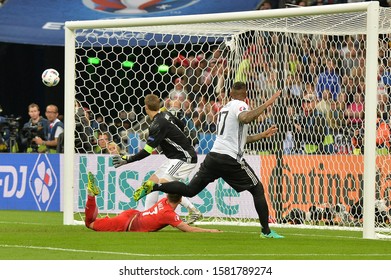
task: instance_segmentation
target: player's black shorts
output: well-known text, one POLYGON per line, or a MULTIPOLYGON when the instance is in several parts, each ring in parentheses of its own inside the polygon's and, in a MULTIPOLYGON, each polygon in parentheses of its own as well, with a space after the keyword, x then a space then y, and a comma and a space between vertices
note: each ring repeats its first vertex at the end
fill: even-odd
POLYGON ((207 154, 207 155, 201 165, 199 170, 192 179, 189 185, 191 187, 207 186, 211 182, 219 178, 221 178, 234 189, 238 192, 251 189, 252 188, 259 183, 259 179, 253 170, 244 159, 240 163, 233 158, 227 155, 211 152, 207 154))

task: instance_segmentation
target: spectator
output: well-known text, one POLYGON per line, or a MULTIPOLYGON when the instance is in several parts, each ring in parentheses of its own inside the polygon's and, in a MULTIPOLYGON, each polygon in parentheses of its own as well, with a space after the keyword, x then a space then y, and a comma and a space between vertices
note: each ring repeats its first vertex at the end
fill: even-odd
POLYGON ((334 102, 332 99, 330 91, 327 89, 325 89, 322 94, 322 99, 316 104, 316 108, 326 119, 328 125, 330 128, 331 122, 331 103, 334 102))
POLYGON ((290 53, 289 56, 288 60, 289 72, 292 76, 298 76, 298 74, 302 73, 302 65, 298 57, 295 53, 290 53))
POLYGON ((286 78, 285 85, 285 90, 290 93, 289 94, 293 96, 302 97, 303 93, 303 87, 302 83, 299 79, 299 75, 296 75, 288 74, 286 78))
POLYGON ((378 83, 378 94, 382 94, 389 95, 391 92, 390 93, 391 79, 391 73, 387 70, 386 70, 384 66, 379 66, 378 83))
POLYGON ((46 110, 45 114, 49 123, 48 129, 47 131, 46 140, 45 140, 40 137, 39 136, 34 138, 33 141, 38 145, 45 145, 50 153, 56 153, 57 151, 58 138, 64 131, 64 125, 58 118, 59 113, 58 112, 58 107, 55 105, 51 104, 46 107, 46 110))
MULTIPOLYGON (((273 118, 273 107, 269 107, 265 109, 265 111, 260 116, 258 119, 259 125, 258 131, 255 132, 257 133, 261 133, 265 131, 271 127, 276 125, 273 118)), ((265 155, 272 154, 274 151, 274 146, 275 142, 273 137, 269 137, 269 138, 262 139, 259 143, 259 148, 255 147, 251 147, 251 145, 246 145, 252 150, 259 150, 261 155, 265 155)), ((264 98, 264 101, 266 101, 266 98, 264 98)))
POLYGON ((378 108, 377 106, 378 113, 383 120, 388 120, 389 118, 389 113, 390 109, 389 98, 388 94, 379 94, 378 92, 377 96, 378 104, 378 108))
POLYGON ((109 153, 109 154, 114 155, 119 155, 121 151, 120 146, 115 143, 116 142, 110 141, 107 145, 107 149, 109 153))
POLYGON ((330 129, 334 137, 334 145, 333 150, 335 154, 351 154, 353 150, 352 151, 351 138, 351 133, 350 129, 346 124, 345 113, 347 101, 347 97, 346 93, 342 91, 338 96, 336 101, 331 101, 330 113, 329 117, 330 117, 329 121, 330 129))
POLYGON ((355 93, 357 92, 357 86, 358 80, 351 76, 347 76, 345 75, 342 80, 342 88, 341 90, 346 94, 347 100, 346 99, 347 104, 349 104, 353 102, 355 93))
MULTIPOLYGON (((380 155, 385 155, 389 154, 390 150, 390 142, 391 132, 389 124, 381 118, 381 114, 378 110, 377 114, 376 129, 376 153, 380 155)), ((364 154, 364 132, 365 130, 363 125, 355 129, 352 138, 353 154, 357 155, 364 154)))
POLYGON ((203 73, 202 80, 203 84, 202 82, 201 92, 209 97, 210 100, 215 100, 216 95, 215 94, 215 90, 218 84, 219 78, 219 70, 220 66, 218 63, 217 59, 213 58, 208 61, 208 66, 203 73))
POLYGON ((177 99, 178 100, 174 100, 170 101, 170 103, 168 111, 173 115, 183 122, 184 126, 185 126, 183 132, 191 142, 193 147, 197 144, 198 144, 197 133, 193 121, 191 117, 192 110, 189 110, 188 106, 190 106, 190 103, 186 99, 184 103, 182 103, 177 99), (187 113, 182 109, 185 104, 186 111, 190 113, 189 114, 187 113))
POLYGON ((345 92, 341 92, 338 97, 336 101, 331 101, 331 108, 330 106, 331 114, 331 118, 330 122, 331 130, 332 128, 335 132, 340 130, 340 128, 344 128, 348 125, 346 125, 345 113, 347 105, 347 96, 345 92))
POLYGON ((131 128, 131 123, 129 119, 129 114, 126 110, 122 110, 118 112, 118 117, 113 120, 109 127, 109 131, 111 136, 111 139, 115 142, 120 145, 121 149, 125 148, 121 145, 123 137, 123 136, 126 131, 131 128))
POLYGON ((227 65, 227 60, 222 58, 221 57, 218 61, 217 78, 217 82, 215 86, 214 93, 216 97, 217 98, 221 92, 225 92, 228 81, 229 66, 228 68, 227 65))
POLYGON ((109 153, 108 148, 108 144, 111 140, 111 138, 109 132, 98 132, 97 143, 98 144, 94 149, 94 153, 108 154, 109 153))
POLYGON ((205 106, 203 111, 202 114, 204 114, 201 118, 203 119, 202 124, 202 131, 206 133, 213 133, 216 131, 217 127, 217 114, 213 109, 211 102, 207 102, 205 106))
POLYGON ((293 136, 295 140, 295 146, 300 154, 328 153, 331 153, 330 148, 327 142, 327 147, 323 142, 326 136, 329 135, 329 129, 325 118, 316 108, 316 98, 313 94, 308 94, 303 97, 302 102, 302 110, 299 114, 295 116, 294 121, 293 130, 293 136))
POLYGON ((377 116, 376 133, 376 146, 377 154, 386 155, 384 154, 389 154, 390 148, 390 141, 391 133, 389 124, 382 118, 382 112, 378 112, 377 116))
POLYGON ((333 59, 329 58, 326 61, 326 63, 324 72, 320 73, 318 76, 318 80, 316 86, 316 90, 317 98, 320 100, 322 97, 322 92, 326 89, 327 89, 331 92, 333 100, 336 100, 339 93, 340 93, 341 89, 341 84, 340 77, 337 73, 335 67, 335 62, 333 59))
MULTIPOLYGON (((247 84, 252 82, 252 78, 254 73, 254 71, 261 61, 261 52, 259 48, 256 44, 251 44, 247 49, 243 55, 243 58, 239 65, 238 69, 235 76, 234 82, 240 82, 247 83, 247 84)), ((251 89, 255 87, 251 84, 250 83, 251 89)))
MULTIPOLYGON (((93 113, 87 108, 83 108, 85 109, 85 114, 86 118, 88 118, 90 126, 93 132, 99 129, 99 124, 97 120, 97 117, 94 117, 93 113)), ((102 117, 101 114, 100 117, 102 117)))
POLYGON ((354 99, 352 103, 348 105, 345 111, 345 116, 347 121, 347 125, 356 128, 360 128, 362 125, 364 118, 364 95, 359 92, 358 92, 354 94, 354 99))
MULTIPOLYGON (((357 81, 363 81, 365 85, 365 81, 366 63, 365 57, 360 57, 358 58, 359 62, 357 63, 359 63, 357 67, 352 68, 351 72, 351 76, 355 77, 357 81)), ((363 92, 366 90, 361 88, 361 92, 363 92)), ((360 88, 359 89, 360 91, 360 88)))
MULTIPOLYGON (((79 153, 89 153, 93 152, 93 147, 96 143, 95 142, 93 128, 92 130, 89 114, 89 110, 80 106, 76 106, 75 121, 75 150, 79 153)), ((80 103, 75 103, 78 104, 80 103)))
POLYGON ((108 130, 108 126, 106 122, 105 121, 104 117, 102 115, 98 114, 99 115, 96 115, 94 122, 93 121, 91 125, 94 130, 94 131, 98 131, 107 132, 108 130))
POLYGON ((45 118, 40 115, 40 109, 38 105, 33 103, 28 106, 28 113, 30 117, 29 121, 24 124, 22 129, 21 138, 21 143, 24 148, 23 151, 28 153, 35 152, 39 152, 41 153, 46 151, 46 146, 42 145, 37 145, 32 139, 38 136, 45 140, 48 133, 49 121, 45 118))
POLYGON ((174 82, 174 87, 169 93, 168 97, 165 102, 165 106, 168 110, 170 107, 170 102, 176 100, 180 101, 181 105, 183 103, 187 100, 187 94, 188 94, 184 84, 184 80, 180 78, 176 78, 174 82))
MULTIPOLYGON (((273 8, 272 3, 272 1, 268 0, 264 0, 260 1, 260 2, 256 8, 256 10, 268 10, 273 8)), ((278 7, 277 5, 276 9, 278 7)), ((274 2, 276 2, 275 0, 274 2)))
POLYGON ((295 154, 297 153, 295 145, 295 143, 293 135, 294 123, 295 109, 292 105, 288 105, 287 110, 288 117, 289 123, 289 128, 286 133, 285 138, 283 141, 283 153, 286 154, 295 154))
POLYGON ((173 74, 180 76, 185 76, 187 68, 190 66, 190 62, 189 59, 184 56, 180 54, 178 56, 172 59, 172 65, 170 69, 170 72, 173 74))
POLYGON ((344 46, 341 48, 340 53, 341 59, 342 57, 341 74, 344 75, 351 76, 352 74, 352 69, 354 69, 359 66, 359 54, 356 49, 354 42, 354 40, 351 36, 347 36, 344 41, 344 46))
POLYGON ((204 72, 207 67, 207 61, 204 56, 204 54, 200 54, 193 58, 191 60, 190 68, 189 66, 186 70, 186 76, 188 77, 188 81, 186 87, 190 101, 192 101, 197 97, 198 97, 201 92, 201 88, 203 81, 202 82, 204 72))
POLYGON ((307 1, 298 1, 298 4, 296 5, 303 7, 307 6, 307 1))

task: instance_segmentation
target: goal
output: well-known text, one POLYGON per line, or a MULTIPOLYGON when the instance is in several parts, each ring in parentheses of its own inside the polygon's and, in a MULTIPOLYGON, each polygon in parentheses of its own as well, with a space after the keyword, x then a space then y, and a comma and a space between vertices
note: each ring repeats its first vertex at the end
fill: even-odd
MULTIPOLYGON (((213 145, 219 109, 228 102, 230 88, 234 82, 241 81, 246 83, 248 90, 248 102, 251 108, 256 107, 280 88, 284 93, 273 107, 250 126, 251 133, 259 133, 275 123, 280 130, 274 137, 247 146, 246 158, 261 179, 268 199, 271 223, 275 226, 287 226, 322 227, 332 229, 362 230, 364 238, 390 237, 390 187, 391 159, 389 155, 390 136, 389 127, 391 71, 390 53, 391 49, 391 11, 373 2, 220 14, 65 22, 65 132, 63 208, 65 225, 82 221, 86 195, 87 171, 94 172, 102 192, 97 198, 100 213, 117 213, 130 207, 142 210, 144 201, 136 202, 131 199, 133 191, 152 174, 165 158, 157 152, 142 161, 115 169, 112 164, 110 154, 103 153, 99 145, 107 140, 115 142, 121 153, 134 153, 143 148, 149 121, 143 109, 145 94, 154 93, 162 99, 162 110, 169 110, 181 118, 186 125, 188 135, 197 150, 200 163, 213 145)), ((252 199, 246 192, 237 194, 220 178, 191 200, 203 213, 205 221, 257 225, 252 199)), ((186 215, 186 209, 177 209, 182 215, 186 215)))

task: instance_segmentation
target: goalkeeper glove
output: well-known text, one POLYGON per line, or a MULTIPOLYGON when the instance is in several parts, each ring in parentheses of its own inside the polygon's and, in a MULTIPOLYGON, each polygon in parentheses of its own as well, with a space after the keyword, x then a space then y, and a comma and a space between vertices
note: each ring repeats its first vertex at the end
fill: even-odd
POLYGON ((119 156, 120 155, 116 155, 112 157, 113 166, 116 168, 120 167, 121 166, 129 163, 133 161, 131 156, 127 155, 119 156))

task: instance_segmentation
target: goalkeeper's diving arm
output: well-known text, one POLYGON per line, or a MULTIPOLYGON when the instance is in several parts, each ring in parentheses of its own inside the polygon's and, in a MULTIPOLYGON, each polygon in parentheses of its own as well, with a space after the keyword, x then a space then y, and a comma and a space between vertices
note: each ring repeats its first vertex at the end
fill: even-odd
POLYGON ((148 145, 145 145, 144 149, 143 149, 136 154, 134 155, 125 155, 121 157, 126 160, 129 163, 141 160, 147 157, 153 153, 154 148, 148 145))

